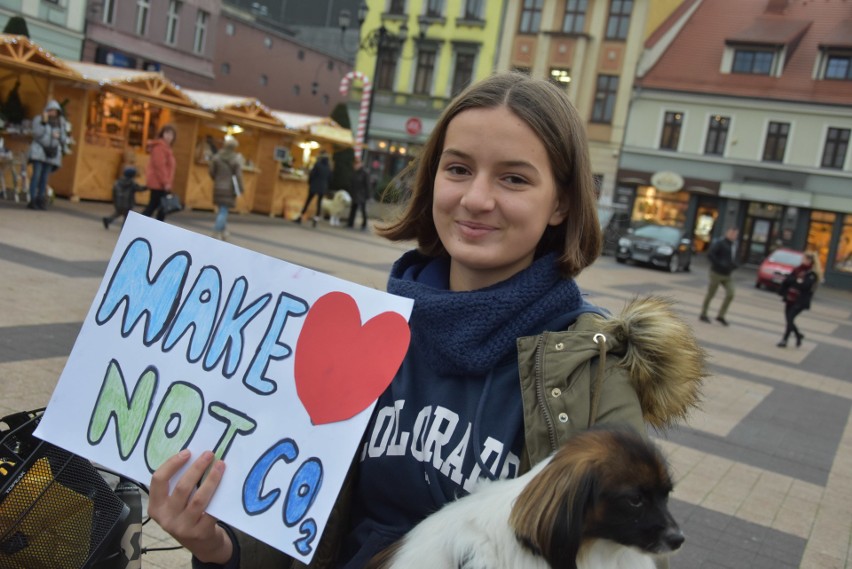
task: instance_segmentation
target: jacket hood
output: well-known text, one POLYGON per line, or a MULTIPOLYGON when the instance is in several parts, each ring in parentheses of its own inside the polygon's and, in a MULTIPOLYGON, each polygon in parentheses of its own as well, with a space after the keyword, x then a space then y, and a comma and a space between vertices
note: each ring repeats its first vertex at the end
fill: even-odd
POLYGON ((684 419, 690 410, 699 406, 702 396, 702 383, 709 374, 707 367, 707 353, 699 344, 692 329, 674 308, 675 302, 671 299, 658 296, 636 298, 628 303, 619 315, 602 321, 595 316, 587 316, 583 319, 594 318, 597 322, 593 326, 608 336, 607 346, 608 356, 620 358, 617 364, 627 370, 640 401, 644 420, 656 428, 665 428, 684 419))
POLYGON ((51 99, 52 100, 49 100, 45 107, 45 112, 47 111, 54 110, 59 111, 61 114, 62 109, 61 105, 55 100, 51 99))

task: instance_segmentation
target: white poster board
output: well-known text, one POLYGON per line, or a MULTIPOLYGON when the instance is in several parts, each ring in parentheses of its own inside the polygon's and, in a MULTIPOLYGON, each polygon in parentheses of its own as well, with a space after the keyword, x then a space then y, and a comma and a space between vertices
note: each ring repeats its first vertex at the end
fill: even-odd
POLYGON ((227 463, 224 478, 207 512, 305 563, 311 559, 376 400, 395 374, 408 347, 411 301, 314 271, 131 213, 123 229, 105 275, 35 435, 146 485, 157 466, 185 447, 196 457, 209 448, 227 463))

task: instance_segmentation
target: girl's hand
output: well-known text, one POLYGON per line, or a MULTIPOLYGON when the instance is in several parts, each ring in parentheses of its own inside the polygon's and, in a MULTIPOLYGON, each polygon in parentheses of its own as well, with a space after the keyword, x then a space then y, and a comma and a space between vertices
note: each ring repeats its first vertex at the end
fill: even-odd
POLYGON ((212 452, 206 451, 188 468, 178 481, 173 491, 169 496, 169 482, 190 458, 190 451, 184 450, 163 463, 153 474, 150 487, 148 513, 160 526, 202 562, 221 564, 227 563, 233 554, 233 545, 226 531, 217 525, 217 520, 205 512, 208 505, 221 480, 225 467, 223 461, 216 461, 212 452), (208 474, 199 487, 199 482, 209 469, 208 474))

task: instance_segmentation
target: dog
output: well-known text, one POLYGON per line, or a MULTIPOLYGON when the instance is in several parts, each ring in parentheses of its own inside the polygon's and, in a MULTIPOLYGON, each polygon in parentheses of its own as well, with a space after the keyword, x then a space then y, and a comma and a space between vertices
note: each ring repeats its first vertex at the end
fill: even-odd
POLYGON ((683 544, 684 536, 668 509, 668 498, 673 486, 668 466, 658 448, 631 430, 595 428, 572 437, 557 451, 521 477, 478 484, 469 495, 448 504, 421 522, 401 539, 371 560, 367 569, 557 569, 654 569, 655 558, 671 554, 683 544))
POLYGON ((340 189, 333 193, 331 198, 323 197, 321 203, 321 212, 323 217, 328 215, 330 225, 335 226, 339 226, 341 217, 344 211, 351 206, 352 200, 350 194, 345 190, 340 189))

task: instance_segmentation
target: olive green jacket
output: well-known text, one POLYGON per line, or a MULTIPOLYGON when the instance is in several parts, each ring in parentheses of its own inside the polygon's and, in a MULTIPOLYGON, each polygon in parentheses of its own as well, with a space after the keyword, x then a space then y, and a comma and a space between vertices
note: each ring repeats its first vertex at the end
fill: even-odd
MULTIPOLYGON (((518 359, 524 410, 526 454, 523 458, 522 471, 545 458, 574 434, 594 424, 629 424, 644 434, 646 424, 658 429, 663 429, 685 418, 689 410, 699 404, 702 383, 707 374, 705 352, 698 344, 691 328, 674 310, 672 301, 661 297, 634 299, 617 317, 605 318, 593 313, 583 314, 568 330, 548 332, 518 339, 518 359)), ((317 551, 308 568, 315 569, 332 567, 347 517, 349 490, 352 484, 350 475, 329 520, 317 551)), ((239 535, 241 551, 241 568, 266 569, 297 568, 304 565, 244 535, 239 535)))

